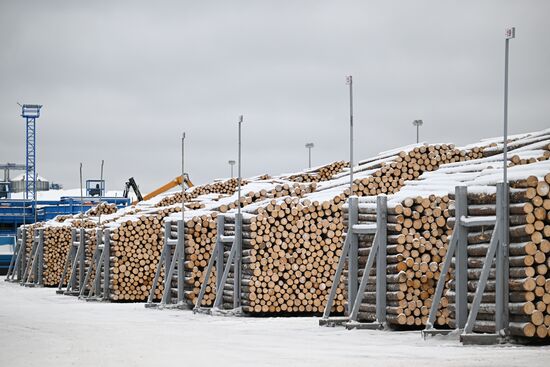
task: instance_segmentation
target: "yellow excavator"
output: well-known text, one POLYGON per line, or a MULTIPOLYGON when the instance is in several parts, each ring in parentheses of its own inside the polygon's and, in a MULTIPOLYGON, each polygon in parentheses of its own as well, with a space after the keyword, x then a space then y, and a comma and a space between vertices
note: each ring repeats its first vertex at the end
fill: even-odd
POLYGON ((125 184, 125 188, 123 196, 127 199, 130 189, 133 190, 137 198, 137 200, 131 203, 134 205, 143 200, 148 200, 169 190, 177 186, 184 184, 186 189, 194 186, 190 180, 188 174, 184 174, 183 177, 179 176, 175 178, 169 182, 147 194, 143 197, 141 193, 136 182, 133 177, 130 177, 128 181, 125 184))

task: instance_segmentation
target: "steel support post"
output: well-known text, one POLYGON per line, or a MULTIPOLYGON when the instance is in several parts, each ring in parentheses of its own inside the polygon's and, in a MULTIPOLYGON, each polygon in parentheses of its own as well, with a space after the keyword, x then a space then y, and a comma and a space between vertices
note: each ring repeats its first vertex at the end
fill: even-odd
POLYGON ((216 246, 215 244, 217 250, 215 255, 216 267, 216 290, 220 287, 223 274, 224 270, 224 244, 221 240, 221 236, 224 232, 225 222, 225 217, 222 215, 218 215, 217 220, 217 233, 216 246))
POLYGON ((508 332, 509 315, 508 290, 509 266, 508 241, 509 228, 508 195, 508 188, 506 183, 497 183, 497 220, 499 224, 498 239, 498 246, 496 256, 496 288, 495 317, 496 333, 505 336, 508 332))
POLYGON ((386 315, 387 269, 387 198, 384 194, 377 197, 377 218, 376 235, 378 242, 378 248, 376 268, 376 316, 378 323, 383 324, 386 322, 386 315))
POLYGON ((78 278, 79 282, 79 286, 78 290, 80 291, 82 288, 84 284, 85 265, 86 257, 86 233, 84 228, 80 228, 80 243, 79 245, 81 248, 79 260, 79 276, 78 278))
MULTIPOLYGON (((357 295, 358 283, 358 236, 354 234, 352 230, 347 233, 350 237, 349 241, 348 264, 348 294, 347 313, 349 316, 357 295)), ((348 228, 353 229, 353 227, 358 222, 358 198, 355 196, 349 196, 348 223, 348 228)))
POLYGON ((241 307, 241 287, 242 265, 242 213, 237 213, 235 217, 235 239, 234 244, 235 248, 234 271, 233 277, 234 279, 234 299, 233 303, 235 308, 241 307))
POLYGON ((177 259, 177 303, 180 304, 184 302, 184 282, 185 274, 184 270, 185 254, 185 221, 182 219, 177 222, 177 227, 178 237, 176 246, 179 250, 177 259))
POLYGON ((43 284, 44 259, 44 243, 43 239, 44 237, 43 235, 44 229, 39 229, 38 232, 38 253, 37 274, 37 282, 36 280, 37 285, 42 286, 43 284))
MULTIPOLYGON (((165 252, 164 263, 165 273, 164 286, 164 290, 161 302, 165 304, 169 303, 171 285, 172 281, 170 272, 172 264, 172 258, 173 256, 172 251, 172 247, 169 243, 170 241, 171 223, 167 221, 164 224, 164 234, 165 232, 164 241, 164 246, 165 252)), ((176 254, 176 249, 174 249, 174 254, 176 254)))
POLYGON ((104 276, 103 293, 103 300, 109 300, 110 286, 110 230, 106 229, 104 232, 104 247, 103 252, 104 256, 103 259, 104 276))
POLYGON ((457 242, 455 252, 455 259, 456 299, 455 303, 456 307, 456 323, 458 329, 463 329, 466 323, 468 317, 467 286, 468 277, 467 272, 467 236, 468 230, 464 226, 460 225, 462 218, 468 217, 467 206, 467 188, 464 186, 457 186, 455 189, 455 223, 455 227, 452 236, 456 236, 457 242))

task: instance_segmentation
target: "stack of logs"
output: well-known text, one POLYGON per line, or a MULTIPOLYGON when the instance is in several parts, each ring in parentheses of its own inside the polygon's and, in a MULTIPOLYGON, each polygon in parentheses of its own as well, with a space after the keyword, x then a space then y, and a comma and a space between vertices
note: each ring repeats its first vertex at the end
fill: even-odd
MULTIPOLYGON (((393 326, 421 327, 426 324, 433 295, 448 246, 448 240, 452 230, 447 225, 449 197, 432 195, 428 197, 408 198, 398 205, 388 207, 387 228, 387 295, 386 299, 387 322, 393 326)), ((359 321, 376 321, 376 270, 372 269, 366 291, 363 295, 358 316, 359 321)), ((360 270, 365 266, 375 235, 360 235, 358 260, 360 270)), ((358 223, 376 223, 376 208, 359 207, 358 223)), ((436 320, 436 325, 446 325, 449 312, 446 307, 447 301, 444 296, 441 303, 443 307, 439 309, 436 320)), ((362 277, 362 270, 358 276, 362 277)))
POLYGON ((372 196, 384 193, 390 194, 399 191, 403 186, 407 180, 413 180, 418 178, 423 172, 436 170, 440 165, 455 162, 476 159, 483 157, 483 152, 482 148, 476 148, 466 151, 459 150, 452 145, 443 144, 441 145, 423 145, 415 148, 409 152, 401 151, 394 161, 387 163, 382 163, 380 168, 371 176, 361 179, 355 180, 353 190, 356 195, 363 196, 372 196))
POLYGON ((340 173, 344 168, 349 167, 349 162, 343 161, 337 161, 324 166, 323 166, 318 169, 290 176, 287 178, 291 181, 298 182, 317 182, 326 181, 332 179, 334 175, 340 173))
MULTIPOLYGON (((310 193, 315 191, 316 187, 315 183, 305 184, 294 183, 292 184, 284 183, 276 185, 272 190, 267 190, 263 189, 259 191, 252 191, 244 193, 240 199, 241 207, 249 205, 256 202, 264 200, 268 198, 277 198, 290 196, 293 197, 301 197, 305 194, 310 193)), ((232 209, 236 209, 240 201, 236 200, 229 204, 223 204, 219 206, 218 211, 224 213, 232 209)))
MULTIPOLYGON (((327 302, 328 295, 341 253, 343 229, 342 212, 341 208, 346 196, 342 193, 331 200, 320 202, 287 197, 281 200, 273 200, 264 208, 257 209, 254 216, 243 218, 242 299, 243 311, 250 313, 321 313, 327 302)), ((230 308, 233 297, 233 282, 230 278, 225 286, 224 304, 230 308)), ((344 285, 338 288, 334 311, 344 312, 344 285)), ((225 235, 233 235, 234 228, 229 218, 225 235)))
MULTIPOLYGON (((231 195, 237 190, 238 182, 238 178, 232 178, 232 179, 194 187, 189 190, 185 191, 185 201, 189 201, 199 196, 213 193, 217 193, 222 194, 231 195)), ((172 195, 165 197, 155 206, 160 207, 168 206, 181 203, 182 199, 181 191, 172 195)), ((241 180, 241 185, 243 186, 247 184, 248 182, 244 180, 241 180)))
POLYGON ((103 202, 93 207, 86 212, 86 215, 95 217, 101 215, 109 214, 113 214, 117 211, 117 207, 116 204, 106 203, 108 202, 103 202))
MULTIPOLYGON (((306 199, 299 201, 290 197, 273 202, 252 212, 257 217, 248 219, 243 229, 243 295, 245 311, 256 313, 317 313, 323 311, 341 251, 344 231, 341 206, 349 193, 345 189, 328 201, 311 203, 306 199)), ((442 208, 447 205, 448 197, 439 198, 421 198, 421 204, 407 201, 399 218, 404 223, 394 223, 394 228, 400 228, 398 248, 394 261, 399 258, 399 262, 393 263, 397 289, 407 287, 404 294, 405 306, 402 299, 396 300, 394 312, 401 314, 396 324, 420 325, 426 321, 431 295, 439 274, 439 265, 446 251, 448 230, 442 208), (421 228, 437 226, 429 231, 423 230, 415 232, 417 223, 421 223, 421 228), (402 267, 409 279, 399 274, 402 267), (421 253, 420 248, 427 252, 421 253)), ((386 164, 381 164, 372 177, 355 181, 355 189, 359 194, 372 195, 398 191, 407 180, 416 178, 425 171, 435 170, 442 164, 479 158, 484 155, 481 147, 464 152, 444 143, 443 145, 419 146, 408 152, 400 152, 395 160, 386 164)), ((333 310, 337 312, 343 312, 345 302, 344 285, 341 283, 333 310)), ((446 322, 448 311, 442 308, 437 322, 441 324, 446 322)), ((228 282, 225 286, 224 299, 230 300, 231 286, 228 282)))
POLYGON ((43 276, 44 286, 56 286, 59 284, 69 249, 71 245, 71 226, 45 226, 44 231, 44 261, 43 276))
MULTIPOLYGON (((185 299, 189 307, 193 307, 196 302, 201 286, 205 278, 205 272, 216 242, 217 231, 216 220, 217 214, 214 212, 210 214, 198 215, 185 222, 185 258, 184 269, 185 283, 184 287, 185 293, 185 299)), ((215 289, 216 269, 214 268, 208 284, 202 306, 212 307, 215 297, 215 289)), ((177 229, 176 222, 172 222, 172 229, 173 237, 177 236, 177 229)), ((178 283, 173 283, 174 288, 178 283)))
MULTIPOLYGON (((181 207, 171 206, 172 207, 159 208, 153 212, 121 220, 118 226, 110 226, 110 253, 111 257, 110 270, 110 300, 115 301, 146 301, 152 286, 155 272, 160 259, 160 255, 163 247, 163 219, 170 214, 181 211, 181 207)), ((157 299, 162 295, 163 287, 164 272, 162 272, 155 295, 157 299)))
MULTIPOLYGON (((522 337, 550 338, 550 196, 550 173, 541 182, 533 176, 521 181, 512 182, 510 194, 509 269, 509 285, 510 333, 515 336, 522 337)), ((486 228, 474 228, 468 235, 468 302, 472 303, 492 233, 492 227, 486 228)), ((495 332, 494 318, 495 308, 495 273, 493 268, 490 274, 474 329, 475 332, 495 332)), ((495 215, 496 199, 495 194, 468 194, 468 215, 473 216, 495 215)), ((454 301, 454 283, 450 282, 451 290, 447 292, 450 301, 454 301)), ((454 312, 451 313, 450 326, 455 328, 454 312)), ((450 304, 450 309, 454 311, 454 305, 450 304)))

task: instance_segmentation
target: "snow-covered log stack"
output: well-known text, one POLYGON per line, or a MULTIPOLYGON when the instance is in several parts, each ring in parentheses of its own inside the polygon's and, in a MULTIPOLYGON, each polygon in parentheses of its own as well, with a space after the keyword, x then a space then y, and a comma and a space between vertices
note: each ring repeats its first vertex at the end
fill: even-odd
MULTIPOLYGON (((186 201, 191 200, 199 196, 214 193, 224 194, 228 195, 232 195, 237 189, 238 183, 238 179, 234 178, 223 181, 220 181, 209 184, 193 187, 185 192, 185 196, 186 201)), ((155 206, 160 207, 168 206, 176 204, 180 204, 182 200, 182 196, 181 192, 178 192, 165 197, 155 206)), ((248 181, 242 180, 241 185, 243 186, 247 184, 248 181)))
MULTIPOLYGON (((124 216, 106 225, 110 232, 110 277, 111 281, 109 298, 113 301, 142 301, 146 300, 151 289, 156 268, 159 261, 163 245, 163 219, 170 214, 181 211, 181 207, 175 206, 156 208, 134 215, 124 216)), ((164 274, 162 272, 156 297, 162 295, 164 274)))
MULTIPOLYGON (((431 195, 426 197, 407 198, 388 207, 387 228, 387 295, 386 299, 388 318, 388 324, 396 326, 414 326, 419 327, 426 324, 436 283, 440 276, 440 269, 448 247, 448 240, 452 231, 447 224, 449 197, 431 195)), ((358 316, 358 321, 374 321, 376 317, 375 268, 371 273, 371 279, 363 296, 358 316)), ((358 260, 360 269, 365 266, 373 241, 374 235, 360 235, 358 260)), ((359 224, 376 223, 376 212, 375 208, 359 206, 359 224)), ((439 310, 436 321, 437 325, 446 325, 449 312, 446 307, 448 301, 443 296, 442 303, 443 307, 439 310)), ((345 215, 347 219, 347 205, 345 215)))
MULTIPOLYGON (((185 262, 184 266, 185 272, 185 299, 189 307, 193 307, 196 302, 201 286, 205 278, 205 272, 216 242, 217 231, 216 222, 217 212, 211 212, 199 215, 195 215, 185 223, 185 262)), ((215 289, 216 269, 214 268, 206 290, 202 305, 208 307, 212 306, 216 294, 215 289)), ((177 236, 177 227, 176 222, 172 222, 171 227, 174 237, 177 236)), ((174 289, 177 283, 173 284, 174 289)))
POLYGON ((466 151, 455 148, 453 144, 439 144, 437 145, 422 145, 414 147, 412 150, 398 152, 396 157, 388 162, 380 162, 380 168, 370 176, 355 180, 353 189, 355 194, 361 196, 372 196, 380 194, 391 194, 400 190, 407 180, 416 180, 423 172, 436 170, 441 165, 456 162, 481 158, 483 155, 483 149, 478 146, 466 151))
POLYGON ((106 202, 102 202, 88 210, 86 213, 87 216, 96 217, 100 215, 112 214, 116 213, 117 209, 117 208, 116 204, 111 204, 106 202))
POLYGON ((341 172, 343 168, 349 167, 349 162, 343 161, 337 161, 317 168, 311 169, 301 173, 295 174, 288 176, 288 180, 296 182, 318 182, 330 180, 335 175, 341 172))
MULTIPOLYGON (((550 174, 548 174, 540 181, 534 176, 511 182, 510 199, 510 222, 509 241, 510 267, 509 272, 510 308, 510 331, 512 335, 523 337, 550 338, 550 215, 550 174)), ((488 248, 493 226, 481 228, 475 228, 468 234, 468 303, 472 302, 488 248)), ((474 329, 478 332, 494 332, 495 326, 494 320, 495 274, 492 269, 474 329)), ((493 189, 489 188, 484 192, 476 192, 468 194, 468 212, 470 216, 480 216, 495 215, 496 199, 493 189)), ((454 302, 454 282, 450 281, 449 299, 454 302)), ((450 326, 455 327, 454 312, 451 313, 450 326)), ((454 303, 449 308, 454 311, 454 303)))
MULTIPOLYGON (((257 215, 244 217, 243 234, 243 278, 242 289, 243 311, 250 313, 319 313, 323 310, 341 252, 343 228, 341 209, 346 195, 342 193, 329 200, 320 201, 287 197, 283 199, 270 201, 266 206, 257 208, 257 215)), ((334 310, 343 313, 344 305, 343 286, 338 289, 334 310)), ((224 302, 230 303, 232 296, 232 280, 225 285, 224 302)), ((233 227, 229 224, 226 234, 231 235, 233 227)))

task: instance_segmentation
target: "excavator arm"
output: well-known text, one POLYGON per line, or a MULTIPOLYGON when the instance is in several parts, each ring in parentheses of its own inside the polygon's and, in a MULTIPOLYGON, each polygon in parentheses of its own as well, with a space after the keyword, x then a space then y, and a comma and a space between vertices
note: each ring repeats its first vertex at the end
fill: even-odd
MULTIPOLYGON (((140 199, 137 200, 132 203, 133 205, 138 203, 140 201, 144 200, 148 200, 169 190, 173 188, 182 184, 182 176, 178 176, 169 182, 160 187, 145 195, 140 199)), ((187 174, 184 174, 183 178, 183 182, 187 189, 194 186, 190 180, 187 174)))

